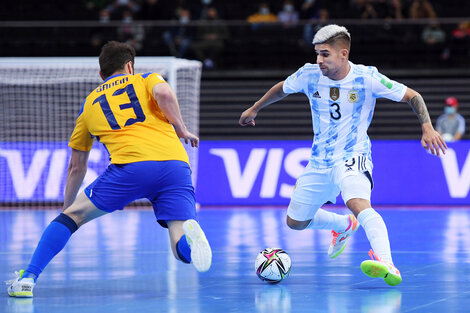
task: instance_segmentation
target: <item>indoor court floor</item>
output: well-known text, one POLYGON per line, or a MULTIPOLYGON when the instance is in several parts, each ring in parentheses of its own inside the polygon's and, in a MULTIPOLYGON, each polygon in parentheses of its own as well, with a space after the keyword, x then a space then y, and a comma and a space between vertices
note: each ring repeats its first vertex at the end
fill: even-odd
MULTIPOLYGON (((422 312, 470 312, 470 208, 377 208, 387 223, 395 263, 402 273, 403 283, 396 287, 390 287, 381 279, 371 279, 360 271, 360 263, 368 258, 369 244, 362 228, 351 238, 344 252, 336 259, 328 259, 327 251, 331 236, 330 232, 316 230, 294 231, 285 226, 285 208, 201 208, 199 218, 213 249, 213 264, 209 272, 200 274, 191 266, 176 261, 171 254, 167 232, 157 224, 151 210, 131 209, 107 215, 85 225, 75 233, 64 250, 53 260, 42 274, 34 291, 34 299, 15 299, 8 296, 5 284, 0 293, 0 312, 85 313, 141 312, 196 313, 227 312, 329 312, 334 313, 359 312, 363 313, 422 312), (269 285, 259 280, 255 274, 254 263, 257 253, 267 247, 280 247, 290 255, 293 264, 290 276, 279 284, 269 285)), ((26 266, 43 230, 59 211, 53 210, 0 210, 0 281, 13 278, 13 272, 26 266)), ((330 207, 337 212, 346 213, 342 207, 330 207)))

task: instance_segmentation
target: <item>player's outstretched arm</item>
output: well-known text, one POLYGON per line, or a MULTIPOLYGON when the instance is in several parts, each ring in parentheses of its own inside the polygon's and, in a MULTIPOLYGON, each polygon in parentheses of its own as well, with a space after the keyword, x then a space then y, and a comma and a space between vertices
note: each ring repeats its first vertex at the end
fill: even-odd
POLYGON ((66 183, 64 199, 63 209, 65 209, 71 205, 74 201, 82 183, 84 178, 87 171, 87 166, 89 151, 83 151, 72 149, 72 152, 68 168, 66 183))
POLYGON ((183 121, 180 110, 176 95, 171 88, 168 83, 159 83, 153 87, 152 93, 160 108, 168 120, 173 126, 179 138, 183 139, 186 144, 191 143, 191 147, 198 147, 199 143, 199 138, 195 135, 188 131, 183 121))
POLYGON ((447 145, 438 132, 433 128, 429 114, 426 106, 424 100, 420 94, 411 88, 408 88, 402 101, 407 102, 411 107, 418 118, 422 127, 422 136, 421 143, 423 147, 428 150, 434 155, 440 156, 440 149, 445 155, 445 150, 447 149, 447 145))
POLYGON ((286 97, 288 94, 284 93, 283 90, 284 80, 275 85, 263 95, 264 96, 260 99, 252 106, 243 112, 239 120, 239 124, 242 126, 246 126, 248 125, 255 126, 255 122, 254 120, 258 112, 263 108, 286 97))

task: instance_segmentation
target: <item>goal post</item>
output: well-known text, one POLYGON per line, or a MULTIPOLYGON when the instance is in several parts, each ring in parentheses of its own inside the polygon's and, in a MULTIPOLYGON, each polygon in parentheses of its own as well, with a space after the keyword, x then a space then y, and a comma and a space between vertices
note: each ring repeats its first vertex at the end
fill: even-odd
MULTIPOLYGON (((67 145, 82 103, 88 94, 102 82, 99 73, 98 57, 31 57, 29 58, 0 58, 0 205, 25 206, 56 204, 62 202, 70 150, 67 145)), ((163 76, 176 93, 184 122, 190 131, 198 135, 199 131, 199 104, 200 94, 201 62, 170 57, 135 57, 135 73, 155 72, 163 76)), ((109 164, 108 153, 100 143, 95 142, 89 158, 89 168, 84 181, 84 185, 92 182, 109 164)), ((198 149, 185 144, 189 157, 194 185, 197 175, 198 149)))

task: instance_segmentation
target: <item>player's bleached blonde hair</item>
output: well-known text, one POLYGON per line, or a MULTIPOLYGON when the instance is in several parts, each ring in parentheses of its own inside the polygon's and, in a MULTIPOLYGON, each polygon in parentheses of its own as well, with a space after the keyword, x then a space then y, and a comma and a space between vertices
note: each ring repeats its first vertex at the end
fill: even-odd
POLYGON ((313 45, 320 44, 333 44, 339 41, 343 41, 348 47, 349 50, 350 48, 351 36, 347 29, 343 26, 340 26, 335 24, 331 24, 321 28, 315 35, 312 41, 313 45))

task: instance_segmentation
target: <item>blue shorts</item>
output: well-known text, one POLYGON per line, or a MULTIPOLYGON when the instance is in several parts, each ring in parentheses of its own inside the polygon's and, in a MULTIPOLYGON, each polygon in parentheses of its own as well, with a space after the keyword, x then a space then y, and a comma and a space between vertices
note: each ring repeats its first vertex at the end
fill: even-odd
POLYGON ((166 220, 179 220, 196 219, 195 200, 194 188, 192 184, 190 166, 182 161, 169 160, 171 161, 147 161, 124 164, 111 164, 95 181, 85 188, 84 192, 98 209, 108 212, 112 212, 116 210, 121 210, 128 204, 137 199, 146 198, 151 201, 157 220, 163 227, 167 227, 166 220))

